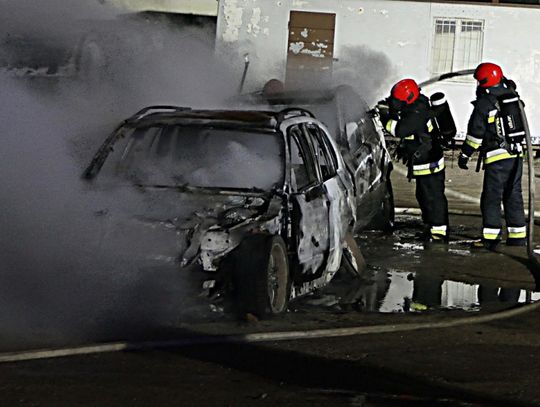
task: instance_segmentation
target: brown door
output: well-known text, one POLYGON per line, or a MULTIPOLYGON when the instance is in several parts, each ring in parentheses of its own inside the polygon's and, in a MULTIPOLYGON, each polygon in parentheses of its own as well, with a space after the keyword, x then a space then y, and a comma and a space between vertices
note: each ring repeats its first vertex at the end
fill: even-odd
POLYGON ((286 79, 287 87, 291 88, 306 87, 313 88, 315 84, 326 84, 330 82, 332 74, 333 53, 334 49, 335 14, 294 11, 290 12, 286 79))

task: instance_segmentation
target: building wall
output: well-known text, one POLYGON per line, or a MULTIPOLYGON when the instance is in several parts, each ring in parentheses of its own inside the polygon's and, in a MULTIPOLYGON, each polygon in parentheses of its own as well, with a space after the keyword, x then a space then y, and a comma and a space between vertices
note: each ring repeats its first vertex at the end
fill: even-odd
MULTIPOLYGON (((241 75, 242 55, 249 53, 251 62, 246 86, 248 91, 259 89, 267 78, 284 79, 287 53, 288 19, 290 10, 336 13, 335 56, 334 68, 356 69, 352 66, 340 66, 340 63, 351 65, 351 60, 345 57, 351 46, 366 51, 382 53, 386 57, 383 63, 389 64, 391 69, 379 69, 359 64, 359 69, 369 71, 370 75, 385 74, 384 78, 367 77, 381 85, 368 102, 372 103, 387 95, 392 84, 400 78, 411 77, 421 81, 432 77, 430 69, 435 17, 484 19, 484 35, 483 60, 499 63, 507 76, 515 80, 526 106, 533 134, 540 134, 540 125, 536 123, 535 117, 540 117, 540 91, 536 78, 540 78, 540 42, 535 38, 540 38, 540 8, 530 8, 510 6, 477 5, 383 0, 246 0, 220 0, 218 12, 217 51, 232 58, 241 75)), ((474 98, 475 84, 472 80, 443 82, 424 88, 427 95, 441 89, 447 94, 458 123, 459 132, 465 133, 468 116, 472 108, 469 102, 474 98)), ((375 63, 381 63, 381 59, 374 59, 375 63)))
POLYGON ((112 3, 120 7, 135 11, 155 11, 175 13, 192 14, 206 16, 216 16, 217 14, 218 0, 111 0, 112 3))

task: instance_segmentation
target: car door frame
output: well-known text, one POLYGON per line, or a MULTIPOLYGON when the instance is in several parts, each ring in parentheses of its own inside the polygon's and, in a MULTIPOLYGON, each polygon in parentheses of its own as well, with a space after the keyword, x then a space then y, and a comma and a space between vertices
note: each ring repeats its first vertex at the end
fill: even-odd
MULTIPOLYGON (((346 214, 344 222, 353 224, 355 220, 355 203, 354 186, 352 178, 345 165, 343 158, 337 145, 326 126, 319 121, 310 117, 304 116, 289 119, 285 121, 280 125, 280 129, 287 139, 288 135, 288 129, 295 125, 305 125, 312 124, 318 127, 321 131, 325 138, 326 146, 334 157, 336 164, 336 175, 332 178, 335 182, 334 187, 330 192, 339 186, 345 191, 343 197, 337 197, 333 195, 330 200, 330 205, 334 205, 334 208, 329 207, 329 219, 330 217, 330 212, 335 213, 346 214)), ((332 255, 328 257, 324 271, 326 275, 324 279, 328 281, 339 268, 341 262, 342 248, 342 244, 341 233, 335 234, 334 230, 330 230, 330 236, 338 236, 332 240, 331 246, 332 255)), ((324 186, 325 194, 328 194, 328 185, 325 186, 320 174, 320 169, 317 169, 320 183, 324 186)), ((288 161, 290 159, 290 155, 288 139, 286 143, 288 161)), ((334 222, 330 227, 335 228, 338 222, 334 222)), ((288 187, 290 192, 290 183, 288 187)))
POLYGON ((292 123, 282 129, 286 142, 288 168, 287 175, 287 186, 291 208, 291 231, 292 243, 291 248, 294 254, 296 268, 293 273, 293 279, 299 283, 312 280, 320 276, 326 269, 330 240, 330 231, 326 221, 322 223, 321 219, 328 219, 329 207, 319 173, 318 166, 309 140, 305 136, 301 128, 301 123, 292 123), (293 137, 298 145, 302 160, 313 180, 308 184, 304 185, 297 189, 293 188, 292 181, 293 166, 291 156, 291 145, 293 137))
MULTIPOLYGON (((331 163, 333 168, 331 173, 325 177, 322 170, 319 170, 329 204, 329 221, 331 234, 330 237, 330 250, 328 259, 327 270, 328 273, 335 273, 339 268, 341 263, 342 247, 346 233, 351 230, 354 224, 354 212, 352 204, 349 203, 348 196, 353 195, 352 184, 348 188, 339 175, 339 151, 332 148, 331 137, 319 123, 313 122, 304 124, 306 131, 309 132, 313 143, 318 143, 321 148, 321 153, 326 161, 331 163)), ((319 167, 322 161, 318 159, 319 167)))

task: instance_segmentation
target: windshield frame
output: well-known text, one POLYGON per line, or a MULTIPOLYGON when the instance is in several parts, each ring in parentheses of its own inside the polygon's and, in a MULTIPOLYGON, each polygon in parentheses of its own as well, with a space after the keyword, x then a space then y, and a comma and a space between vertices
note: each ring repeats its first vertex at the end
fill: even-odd
MULTIPOLYGON (((287 165, 285 138, 279 129, 255 126, 248 124, 242 125, 237 122, 223 122, 209 123, 208 121, 194 120, 183 122, 176 121, 172 122, 168 120, 161 122, 142 122, 134 123, 127 120, 118 126, 115 130, 104 142, 94 156, 90 164, 83 173, 83 178, 90 180, 95 179, 111 156, 115 152, 119 142, 131 137, 138 130, 171 126, 210 130, 231 130, 244 133, 255 133, 263 136, 269 135, 277 138, 281 157, 280 169, 282 177, 275 183, 273 188, 265 189, 254 187, 202 186, 187 184, 173 184, 169 185, 157 184, 148 184, 134 181, 129 183, 139 188, 176 189, 183 192, 198 193, 222 193, 227 195, 246 194, 257 196, 266 195, 270 192, 282 191, 286 183, 287 165)), ((127 139, 127 143, 123 150, 131 143, 127 139)), ((126 153, 122 151, 121 156, 126 153)))

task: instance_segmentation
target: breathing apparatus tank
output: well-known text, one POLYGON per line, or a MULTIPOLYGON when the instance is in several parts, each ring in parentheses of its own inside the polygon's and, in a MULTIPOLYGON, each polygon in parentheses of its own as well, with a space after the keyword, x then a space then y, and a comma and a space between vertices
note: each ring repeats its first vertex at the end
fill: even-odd
POLYGON ((450 108, 450 107, 443 92, 435 92, 430 98, 431 107, 433 112, 436 125, 439 135, 441 143, 446 146, 449 146, 453 143, 457 130, 450 108))
POLYGON ((504 137, 507 143, 514 144, 519 144, 523 142, 525 138, 525 121, 523 116, 524 112, 521 105, 523 103, 517 94, 498 97, 499 107, 499 122, 497 128, 497 132, 504 137))

